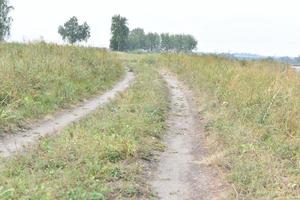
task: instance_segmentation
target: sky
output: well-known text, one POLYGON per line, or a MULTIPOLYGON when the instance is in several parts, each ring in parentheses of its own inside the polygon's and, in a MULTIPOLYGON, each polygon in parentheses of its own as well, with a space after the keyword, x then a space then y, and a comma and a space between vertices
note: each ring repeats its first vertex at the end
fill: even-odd
POLYGON ((268 56, 300 56, 300 0, 83 0, 9 0, 10 4, 15 8, 11 13, 13 20, 11 31, 10 41, 26 42, 40 40, 42 37, 45 41, 63 44, 61 38, 57 32, 58 26, 64 24, 71 16, 77 16, 80 22, 86 21, 91 26, 91 37, 86 45, 90 46, 105 47, 109 47, 111 17, 116 14, 120 14, 128 19, 128 25, 130 29, 138 27, 144 28, 145 32, 155 32, 184 33, 194 35, 198 42, 198 47, 197 51, 201 52, 222 53, 235 53, 240 52, 258 54, 268 56))

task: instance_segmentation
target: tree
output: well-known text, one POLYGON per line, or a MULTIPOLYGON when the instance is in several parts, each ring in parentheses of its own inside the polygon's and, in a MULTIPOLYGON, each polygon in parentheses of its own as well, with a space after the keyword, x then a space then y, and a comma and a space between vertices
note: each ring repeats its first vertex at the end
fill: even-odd
POLYGON ((6 0, 0 0, 0 40, 3 41, 5 37, 10 35, 10 24, 11 26, 12 19, 9 15, 9 13, 13 8, 13 7, 8 5, 8 1, 6 0))
POLYGON ((85 21, 81 26, 78 22, 78 20, 75 16, 69 19, 63 26, 59 26, 58 31, 58 32, 62 37, 63 40, 67 40, 69 43, 73 44, 77 42, 86 41, 90 38, 90 28, 89 26, 85 21))
POLYGON ((197 47, 197 41, 192 35, 178 34, 173 35, 165 34, 161 34, 161 50, 164 51, 184 52, 189 52, 193 50, 197 47))
POLYGON ((112 35, 110 42, 110 47, 112 50, 123 51, 127 49, 127 44, 129 33, 129 29, 127 26, 127 19, 124 17, 119 16, 121 15, 116 15, 112 17, 111 33, 112 35))
POLYGON ((146 44, 146 49, 151 51, 158 50, 160 45, 160 35, 156 33, 148 33, 146 36, 145 42, 146 44))
POLYGON ((177 34, 173 36, 173 41, 172 39, 173 43, 173 47, 174 51, 178 52, 182 52, 183 50, 183 40, 184 36, 179 34, 177 34))
POLYGON ((163 51, 169 51, 171 48, 170 39, 170 35, 168 33, 164 33, 160 35, 161 39, 161 43, 160 50, 163 51))
POLYGON ((186 45, 185 48, 186 51, 191 51, 197 48, 197 44, 198 44, 197 40, 191 35, 187 35, 185 38, 185 40, 184 44, 186 45))
POLYGON ((143 29, 141 28, 136 28, 131 31, 130 31, 128 39, 128 48, 131 50, 141 49, 145 49, 145 33, 143 29))

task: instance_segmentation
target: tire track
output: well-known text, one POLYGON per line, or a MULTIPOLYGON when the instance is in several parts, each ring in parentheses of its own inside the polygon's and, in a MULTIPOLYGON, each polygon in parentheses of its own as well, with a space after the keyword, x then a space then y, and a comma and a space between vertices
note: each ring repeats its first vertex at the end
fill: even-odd
POLYGON ((123 91, 127 89, 130 85, 134 78, 134 73, 128 71, 124 79, 120 81, 110 90, 101 95, 94 98, 71 110, 64 111, 51 119, 43 121, 33 125, 29 130, 10 135, 6 135, 0 138, 0 157, 8 157, 17 153, 21 153, 25 151, 26 147, 34 144, 39 138, 55 134, 60 130, 72 123, 78 121, 98 108, 102 107, 116 97, 118 93, 123 91))
POLYGON ((162 75, 166 81, 170 92, 171 109, 167 123, 168 130, 165 139, 166 147, 166 151, 161 154, 158 167, 154 173, 151 183, 152 187, 157 194, 159 199, 166 200, 202 200, 225 199, 224 192, 224 185, 217 179, 218 173, 206 165, 199 164, 206 156, 205 149, 201 145, 202 130, 199 126, 199 121, 197 117, 197 113, 194 104, 188 100, 192 100, 192 96, 184 88, 175 77, 163 71, 162 75))

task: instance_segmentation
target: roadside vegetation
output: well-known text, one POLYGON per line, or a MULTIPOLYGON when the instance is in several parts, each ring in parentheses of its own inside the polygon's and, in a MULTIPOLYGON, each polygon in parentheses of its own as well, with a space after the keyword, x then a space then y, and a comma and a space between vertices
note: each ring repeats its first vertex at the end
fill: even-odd
POLYGON ((267 61, 257 61, 253 62, 237 61, 211 56, 162 55, 159 60, 160 66, 166 66, 175 73, 194 91, 201 115, 205 117, 207 122, 205 130, 207 141, 213 150, 211 157, 207 159, 210 164, 221 168, 235 191, 232 198, 247 199, 300 199, 300 111, 300 75, 283 64, 267 61))
POLYGON ((109 53, 104 50, 92 48, 83 48, 72 46, 63 46, 41 43, 27 45, 12 43, 8 44, 2 43, 0 46, 0 86, 0 134, 11 132, 24 127, 30 120, 35 119, 67 107, 94 94, 101 92, 109 88, 121 78, 124 73, 124 69, 116 59, 109 53))
POLYGON ((129 58, 129 63, 127 55, 124 62, 135 71, 136 77, 132 87, 127 91, 123 93, 113 102, 106 107, 97 111, 83 120, 66 129, 57 137, 42 139, 37 148, 25 155, 20 155, 0 163, 0 199, 98 199, 151 199, 151 192, 145 181, 145 164, 153 158, 153 150, 159 150, 163 148, 160 140, 165 127, 164 123, 167 107, 167 90, 161 78, 148 64, 148 60, 129 58))
MULTIPOLYGON (((190 34, 146 33, 142 28, 128 29, 128 19, 119 15, 112 16, 110 49, 114 51, 130 51, 138 53, 151 52, 158 52, 162 54, 140 55, 133 55, 111 52, 97 48, 84 48, 77 46, 61 46, 42 42, 29 44, 3 43, 10 34, 12 19, 10 12, 14 9, 7 0, 0 0, 0 137, 6 134, 15 133, 26 128, 41 118, 51 117, 54 113, 77 104, 85 99, 109 89, 124 75, 126 67, 134 71, 136 76, 133 86, 108 105, 62 131, 58 136, 41 139, 36 146, 25 155, 16 155, 8 159, 0 158, 0 199, 33 199, 88 199, 92 200, 115 199, 151 199, 153 195, 145 180, 145 172, 155 150, 162 150, 161 136, 165 130, 165 120, 168 104, 168 92, 164 82, 156 70, 163 68, 169 69, 193 90, 200 115, 205 119, 205 142, 210 148, 209 156, 202 162, 218 167, 232 187, 232 199, 300 199, 300 74, 295 72, 286 65, 271 60, 253 61, 240 61, 212 55, 202 56, 179 54, 193 52, 197 47, 198 41, 190 34)), ((58 32, 65 41, 73 45, 88 40, 91 36, 91 30, 87 22, 79 24, 77 17, 73 17, 64 24, 58 27, 58 32)), ((300 58, 275 58, 275 59, 296 64, 300 58)))

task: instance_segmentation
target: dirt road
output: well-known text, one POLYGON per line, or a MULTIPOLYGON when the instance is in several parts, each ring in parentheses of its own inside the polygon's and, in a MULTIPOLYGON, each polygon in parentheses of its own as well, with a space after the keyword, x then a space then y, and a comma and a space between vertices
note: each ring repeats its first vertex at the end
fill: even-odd
POLYGON ((41 137, 54 134, 68 125, 79 120, 96 109, 105 105, 112 99, 117 96, 118 93, 123 91, 128 88, 130 84, 134 78, 134 74, 131 72, 127 72, 126 77, 115 85, 114 88, 95 98, 85 102, 80 106, 72 110, 65 111, 55 116, 51 119, 43 121, 37 124, 32 125, 32 126, 28 131, 22 132, 15 134, 7 135, 0 138, 0 157, 8 157, 18 152, 22 152, 26 149, 25 147, 33 144, 41 137))
POLYGON ((224 185, 217 179, 217 172, 206 165, 200 163, 206 157, 205 148, 201 147, 202 142, 201 139, 203 132, 201 128, 201 123, 197 116, 196 108, 192 104, 192 96, 179 82, 176 78, 168 73, 164 72, 162 74, 168 85, 170 92, 171 109, 167 123, 168 128, 165 142, 167 147, 165 152, 160 155, 160 161, 156 170, 153 174, 153 178, 151 184, 159 199, 168 200, 202 200, 225 199, 224 192, 224 185))

